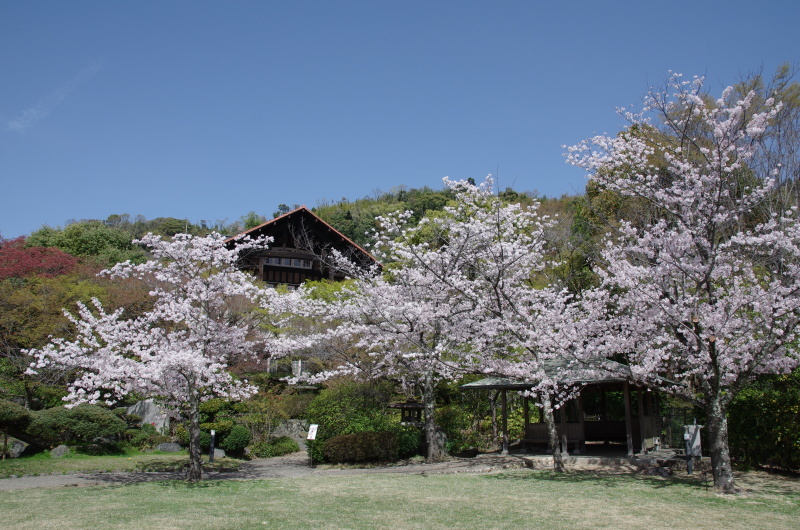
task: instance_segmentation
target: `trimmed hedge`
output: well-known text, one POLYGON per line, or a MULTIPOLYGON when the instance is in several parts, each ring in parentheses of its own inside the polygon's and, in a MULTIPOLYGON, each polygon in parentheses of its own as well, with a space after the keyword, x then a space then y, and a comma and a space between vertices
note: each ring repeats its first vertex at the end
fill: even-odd
POLYGON ((384 431, 382 432, 362 432, 353 434, 336 436, 327 440, 323 446, 323 454, 327 462, 335 463, 386 462, 399 460, 399 452, 396 432, 384 431))
POLYGON ((91 443, 98 441, 114 440, 127 431, 127 424, 110 410, 94 405, 82 405, 69 409, 62 407, 56 407, 36 412, 27 430, 29 434, 53 446, 61 444, 76 445, 91 443))

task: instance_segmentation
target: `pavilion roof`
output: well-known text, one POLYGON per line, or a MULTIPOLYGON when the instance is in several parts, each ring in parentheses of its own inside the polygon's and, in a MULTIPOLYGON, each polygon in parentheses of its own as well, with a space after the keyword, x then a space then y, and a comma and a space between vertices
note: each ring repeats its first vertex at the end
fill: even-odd
MULTIPOLYGON (((555 378, 560 385, 577 385, 581 386, 590 384, 619 383, 627 382, 635 384, 642 384, 634 380, 629 366, 612 360, 604 359, 577 362, 549 360, 544 363, 544 371, 547 376, 555 378)), ((529 390, 538 383, 534 381, 491 376, 480 380, 462 385, 462 389, 488 389, 529 390)), ((669 385, 678 385, 678 383, 659 377, 658 382, 669 385)))

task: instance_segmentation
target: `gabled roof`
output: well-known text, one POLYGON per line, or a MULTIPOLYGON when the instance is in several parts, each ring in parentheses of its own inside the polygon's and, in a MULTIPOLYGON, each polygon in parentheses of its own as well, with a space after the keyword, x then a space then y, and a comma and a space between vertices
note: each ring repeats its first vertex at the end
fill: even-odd
POLYGON ((234 243, 236 239, 245 236, 255 238, 265 235, 269 236, 272 231, 279 230, 286 225, 298 222, 302 224, 308 223, 309 227, 315 227, 319 233, 324 232, 327 237, 334 240, 334 247, 347 247, 356 251, 362 258, 375 263, 379 262, 367 251, 337 230, 305 206, 301 206, 291 211, 227 239, 226 246, 234 243))

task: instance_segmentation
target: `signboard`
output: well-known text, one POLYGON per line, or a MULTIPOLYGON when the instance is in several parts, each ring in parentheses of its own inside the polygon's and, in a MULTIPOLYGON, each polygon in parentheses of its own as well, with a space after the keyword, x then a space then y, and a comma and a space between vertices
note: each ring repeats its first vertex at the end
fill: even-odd
POLYGON ((317 432, 318 426, 318 424, 311 424, 309 427, 308 435, 307 436, 307 440, 315 440, 317 432))

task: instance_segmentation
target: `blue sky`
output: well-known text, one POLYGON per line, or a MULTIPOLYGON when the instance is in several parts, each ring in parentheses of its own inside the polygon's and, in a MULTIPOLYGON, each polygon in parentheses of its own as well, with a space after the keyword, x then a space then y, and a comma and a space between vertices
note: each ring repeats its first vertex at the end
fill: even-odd
POLYGON ((399 186, 440 188, 442 177, 479 179, 499 172, 499 186, 555 196, 584 190, 583 172, 564 163, 563 148, 597 133, 616 133, 624 124, 614 108, 639 103, 648 86, 660 84, 670 71, 705 76, 714 93, 756 68, 771 74, 780 63, 800 61, 800 1, 549 2, 221 1, 0 1, 0 173, 3 182, 0 235, 7 238, 29 233, 46 224, 62 227, 67 219, 100 218, 121 213, 187 218, 193 222, 234 221, 251 210, 268 217, 280 203, 314 206, 323 200, 355 199, 399 186))

